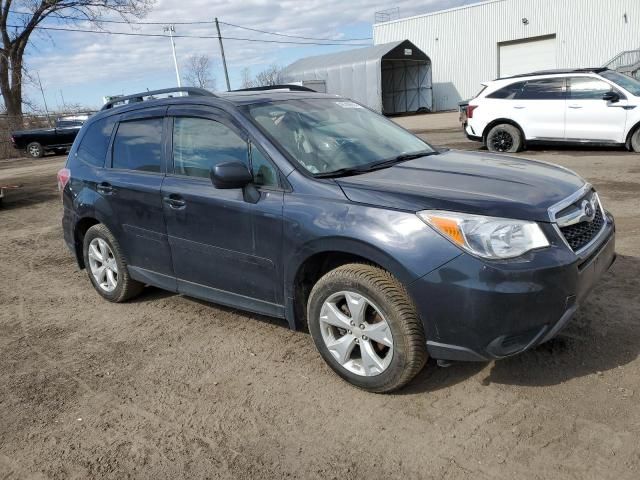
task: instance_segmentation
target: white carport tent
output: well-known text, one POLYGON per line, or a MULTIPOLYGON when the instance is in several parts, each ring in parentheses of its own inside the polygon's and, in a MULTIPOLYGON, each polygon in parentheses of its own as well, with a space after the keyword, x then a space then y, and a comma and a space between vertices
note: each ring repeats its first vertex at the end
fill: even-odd
POLYGON ((353 99, 379 112, 390 115, 432 109, 432 85, 431 62, 428 56, 408 40, 395 42, 330 54, 304 58, 295 62, 284 69, 281 78, 282 83, 301 83, 312 88, 320 82, 324 82, 326 93, 335 94, 353 99))

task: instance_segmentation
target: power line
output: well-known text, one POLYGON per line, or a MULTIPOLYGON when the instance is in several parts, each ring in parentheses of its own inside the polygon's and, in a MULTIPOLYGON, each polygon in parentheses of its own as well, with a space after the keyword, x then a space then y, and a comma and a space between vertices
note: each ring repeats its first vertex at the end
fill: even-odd
POLYGON ((234 24, 226 22, 220 21, 219 23, 225 25, 242 29, 261 33, 266 34, 279 36, 291 38, 296 38, 309 40, 326 41, 342 41, 346 42, 351 41, 356 41, 371 40, 373 37, 357 38, 336 39, 334 38, 325 38, 309 37, 293 35, 267 31, 234 24))
MULTIPOLYGON (((183 22, 175 21, 168 22, 166 21, 162 22, 150 21, 132 21, 108 19, 94 19, 87 17, 81 17, 64 15, 56 13, 46 18, 53 18, 66 20, 83 21, 94 21, 98 23, 124 24, 133 25, 139 24, 142 25, 165 25, 169 23, 176 25, 186 25, 209 24, 214 24, 214 21, 181 21, 183 22)), ((20 12, 22 11, 9 10, 10 13, 29 16, 34 14, 32 12, 20 12)))
MULTIPOLYGON (((301 45, 314 45, 319 46, 323 45, 330 46, 370 46, 370 44, 355 44, 333 43, 303 42, 277 40, 255 39, 237 37, 198 35, 173 35, 174 38, 212 39, 220 39, 264 43, 290 44, 301 45)), ((144 37, 159 37, 166 38, 170 35, 162 34, 156 34, 133 32, 115 32, 107 30, 93 30, 73 28, 35 26, 34 29, 53 31, 59 31, 85 33, 144 37)), ((9 28, 22 28, 22 26, 8 25, 9 28)))
MULTIPOLYGON (((104 19, 94 19, 56 14, 48 18, 51 18, 79 21, 94 21, 98 23, 123 24, 134 25, 165 25, 169 23, 175 25, 188 25, 215 24, 215 21, 173 21, 169 22, 143 21, 112 20, 104 19)), ((270 35, 316 41, 323 41, 346 42, 371 40, 373 37, 351 38, 326 38, 310 37, 267 31, 230 23, 221 21, 218 23, 241 29, 270 35)), ((23 12, 10 10, 11 13, 23 15, 32 15, 32 12, 23 12)))

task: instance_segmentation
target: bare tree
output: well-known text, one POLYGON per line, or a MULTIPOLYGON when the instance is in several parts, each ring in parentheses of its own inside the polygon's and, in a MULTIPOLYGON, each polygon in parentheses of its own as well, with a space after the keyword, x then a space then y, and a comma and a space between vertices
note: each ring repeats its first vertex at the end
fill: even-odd
POLYGON ((255 82, 251 77, 251 72, 249 67, 244 67, 241 72, 241 88, 251 88, 255 86, 255 82))
POLYGON ((275 64, 273 64, 256 75, 254 83, 258 86, 267 86, 278 85, 280 82, 280 74, 282 70, 281 67, 275 64))
POLYGON ((0 0, 0 34, 2 38, 2 46, 0 50, 0 90, 8 116, 17 126, 22 124, 24 56, 32 35, 42 21, 48 18, 54 18, 60 22, 72 23, 86 20, 99 27, 103 14, 114 13, 124 20, 144 16, 156 0, 0 0))
POLYGON ((211 71, 211 63, 210 58, 206 55, 191 55, 185 63, 186 72, 184 76, 185 83, 191 86, 207 89, 214 90, 216 89, 216 80, 211 71))

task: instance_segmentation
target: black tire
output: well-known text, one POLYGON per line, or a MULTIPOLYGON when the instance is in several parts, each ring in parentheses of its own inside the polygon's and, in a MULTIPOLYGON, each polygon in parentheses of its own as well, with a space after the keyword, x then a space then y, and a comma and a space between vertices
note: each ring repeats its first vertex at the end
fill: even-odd
POLYGON ((633 133, 630 138, 629 142, 630 150, 637 153, 640 153, 640 127, 638 127, 633 133))
POLYGON ((145 285, 132 279, 129 274, 122 250, 115 238, 106 226, 102 224, 98 224, 89 228, 84 236, 83 247, 83 254, 85 266, 90 280, 97 292, 104 298, 111 302, 117 303, 124 302, 140 294, 145 285), (106 242, 112 251, 118 269, 117 278, 117 285, 113 291, 107 291, 99 285, 91 271, 89 255, 89 247, 92 240, 99 238, 106 242))
POLYGON ((516 127, 510 124, 499 124, 492 128, 487 135, 486 140, 487 149, 493 152, 510 153, 515 153, 520 151, 523 149, 524 143, 520 130, 516 127))
POLYGON ((27 145, 26 150, 27 155, 32 158, 40 158, 44 156, 44 149, 40 143, 36 142, 32 142, 27 145))
POLYGON ((316 347, 325 361, 340 377, 357 387, 374 393, 387 393, 401 388, 413 379, 423 368, 428 358, 423 324, 418 316, 414 305, 403 285, 388 272, 372 265, 362 264, 346 264, 327 273, 316 283, 311 292, 308 303, 308 326, 316 347), (373 301, 387 321, 393 338, 393 355, 389 364, 381 373, 371 376, 359 375, 348 370, 339 363, 329 351, 322 336, 320 321, 320 312, 325 301, 340 291, 351 291, 367 297, 373 301))

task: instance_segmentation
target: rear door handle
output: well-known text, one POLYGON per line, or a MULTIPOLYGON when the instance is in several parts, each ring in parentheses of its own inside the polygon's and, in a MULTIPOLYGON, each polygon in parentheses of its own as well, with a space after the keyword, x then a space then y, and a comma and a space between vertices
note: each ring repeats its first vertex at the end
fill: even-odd
POLYGON ((512 108, 517 109, 524 109, 527 107, 523 106, 515 106, 512 108))
POLYGON ((97 185, 97 192, 105 195, 109 195, 113 193, 113 187, 110 183, 106 182, 102 182, 97 185))
POLYGON ((164 198, 165 203, 167 203, 170 208, 175 209, 182 209, 186 207, 186 201, 179 195, 175 194, 171 194, 164 198))

